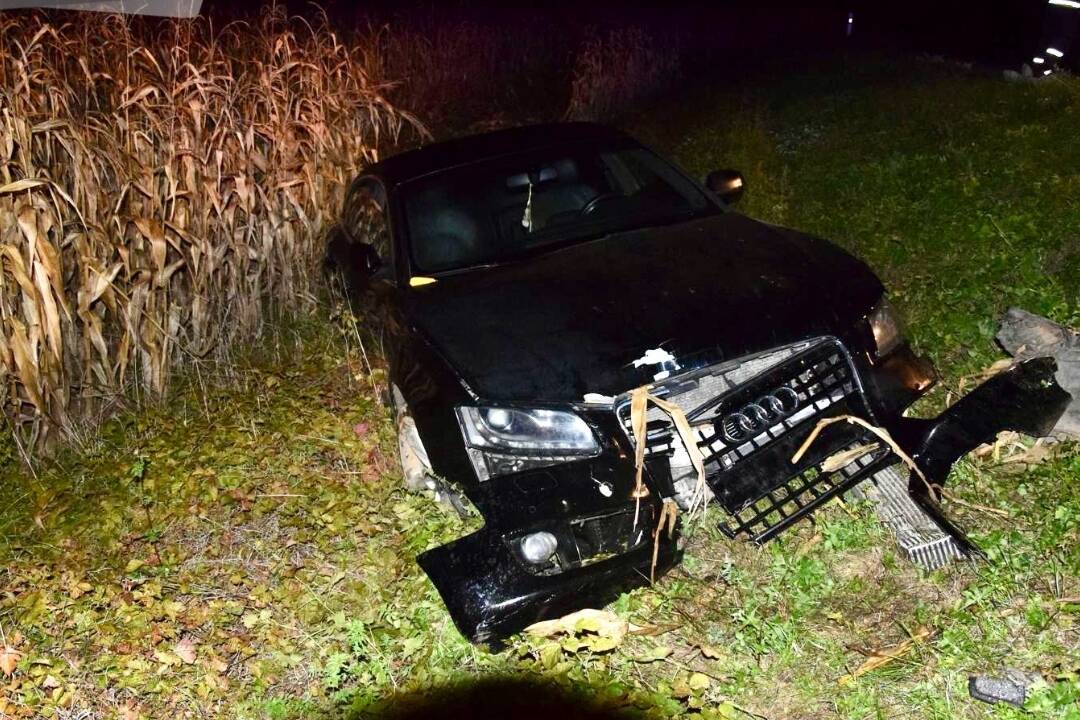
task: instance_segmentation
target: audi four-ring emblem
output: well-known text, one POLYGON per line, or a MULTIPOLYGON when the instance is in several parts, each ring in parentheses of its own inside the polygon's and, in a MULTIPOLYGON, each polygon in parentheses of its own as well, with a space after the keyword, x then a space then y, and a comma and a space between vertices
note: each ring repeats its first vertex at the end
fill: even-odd
POLYGON ((743 442, 752 438, 776 422, 792 414, 798 409, 799 397, 795 390, 785 385, 742 408, 724 416, 721 422, 722 435, 730 442, 743 442))

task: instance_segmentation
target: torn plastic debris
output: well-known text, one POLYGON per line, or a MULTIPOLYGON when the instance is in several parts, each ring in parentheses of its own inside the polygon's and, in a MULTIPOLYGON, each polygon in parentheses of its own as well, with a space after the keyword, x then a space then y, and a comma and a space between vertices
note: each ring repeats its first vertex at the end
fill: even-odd
POLYGON ((1056 364, 1053 359, 1043 357, 1024 361, 984 382, 934 419, 899 418, 889 433, 910 457, 918 471, 913 469, 909 477, 908 490, 911 497, 943 531, 951 535, 965 554, 981 556, 982 552, 946 517, 940 506, 941 490, 954 463, 961 457, 984 443, 992 441, 999 432, 1010 430, 1037 438, 1048 435, 1073 399, 1055 380, 1056 364))
POLYGON ((1001 326, 996 338, 1004 350, 1014 357, 1021 360, 1039 357, 1053 357, 1057 365, 1055 379, 1064 390, 1072 395, 1073 400, 1056 424, 1048 431, 1048 435, 1080 439, 1080 333, 1019 308, 1010 308, 1002 319, 1001 326))
MULTIPOLYGON (((634 495, 638 503, 647 491, 642 481, 644 465, 646 415, 647 407, 650 402, 669 415, 698 475, 698 481, 691 506, 691 516, 700 503, 702 509, 707 499, 703 456, 683 411, 679 406, 656 397, 649 392, 650 386, 646 385, 634 389, 631 394, 631 423, 635 444, 635 490, 634 495)), ((678 517, 678 506, 672 498, 664 498, 656 527, 653 532, 653 550, 649 581, 654 584, 660 543, 665 529, 669 540, 673 539, 678 517)), ((638 516, 636 507, 634 522, 636 527, 638 516)))
POLYGON ((632 363, 633 367, 638 368, 643 366, 652 365, 657 366, 657 370, 653 377, 653 381, 659 381, 668 378, 672 372, 681 369, 675 358, 669 351, 659 346, 658 348, 648 349, 642 357, 634 360, 632 363))

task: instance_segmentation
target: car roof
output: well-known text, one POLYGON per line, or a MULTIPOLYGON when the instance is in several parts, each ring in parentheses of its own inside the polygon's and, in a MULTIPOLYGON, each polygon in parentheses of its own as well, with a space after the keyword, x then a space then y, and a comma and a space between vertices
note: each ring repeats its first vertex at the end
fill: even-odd
POLYGON ((365 174, 377 175, 390 185, 396 185, 441 170, 487 158, 496 157, 510 153, 566 143, 595 142, 628 142, 630 138, 617 129, 602 124, 579 122, 564 122, 533 125, 493 131, 431 144, 389 157, 368 168, 365 174))

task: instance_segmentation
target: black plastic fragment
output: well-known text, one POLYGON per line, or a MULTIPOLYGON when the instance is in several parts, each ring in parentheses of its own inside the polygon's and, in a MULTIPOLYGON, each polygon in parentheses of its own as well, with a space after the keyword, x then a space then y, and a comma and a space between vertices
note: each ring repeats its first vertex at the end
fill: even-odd
POLYGON ((1026 360, 984 382, 934 419, 900 418, 890 432, 925 475, 925 481, 912 471, 909 480, 909 492, 915 502, 970 555, 982 555, 981 551, 947 518, 939 505, 938 488, 943 486, 951 468, 958 459, 980 445, 994 440, 999 432, 1012 430, 1034 437, 1042 437, 1049 433, 1073 399, 1055 380, 1056 362, 1049 357, 1026 360))
POLYGON ((985 675, 970 676, 968 683, 969 694, 973 698, 991 704, 1005 703, 1021 709, 1026 701, 1028 688, 1040 677, 1036 674, 1026 673, 1008 668, 1002 677, 985 675))

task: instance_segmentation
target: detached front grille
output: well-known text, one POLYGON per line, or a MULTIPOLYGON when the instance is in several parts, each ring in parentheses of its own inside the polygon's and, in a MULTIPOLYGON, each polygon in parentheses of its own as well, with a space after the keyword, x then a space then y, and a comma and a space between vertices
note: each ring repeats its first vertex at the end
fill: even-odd
MULTIPOLYGON (((741 534, 758 543, 764 543, 829 500, 841 494, 895 462, 888 448, 879 448, 853 461, 836 472, 823 474, 815 464, 807 466, 761 496, 745 502, 739 509, 729 513, 729 517, 720 524, 720 530, 733 539, 741 534)), ((860 437, 833 449, 828 454, 860 446, 870 438, 860 437)))
MULTIPOLYGON (((792 523, 886 465, 891 452, 882 447, 837 472, 823 475, 817 468, 824 459, 836 452, 874 441, 875 437, 848 423, 839 423, 825 430, 797 466, 789 460, 821 418, 845 414, 868 417, 868 409, 847 351, 834 337, 784 348, 734 364, 728 364, 673 378, 653 390, 682 408, 696 435, 698 447, 704 457, 707 481, 714 495, 730 516, 720 527, 729 536, 743 535, 763 543, 792 523), (704 399, 703 391, 720 388, 723 392, 704 399), (732 373, 743 372, 737 383, 731 383, 732 373)), ((653 469, 661 456, 667 457, 673 478, 685 477, 689 460, 666 415, 654 411, 648 416, 646 455, 653 469)), ((628 402, 618 402, 615 410, 632 441, 628 402)))

